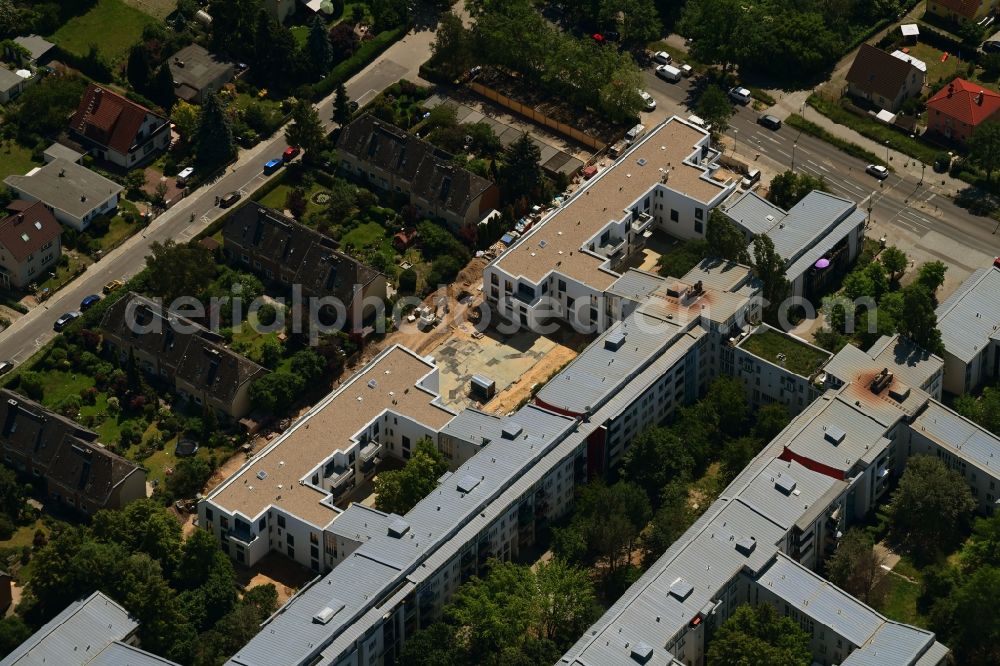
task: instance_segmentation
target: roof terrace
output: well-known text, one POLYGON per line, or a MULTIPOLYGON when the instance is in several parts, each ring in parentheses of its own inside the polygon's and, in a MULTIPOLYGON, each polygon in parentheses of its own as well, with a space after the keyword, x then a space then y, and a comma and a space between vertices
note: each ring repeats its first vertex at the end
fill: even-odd
POLYGON ((803 377, 812 377, 833 355, 796 337, 782 332, 764 324, 738 343, 738 347, 754 355, 803 377))

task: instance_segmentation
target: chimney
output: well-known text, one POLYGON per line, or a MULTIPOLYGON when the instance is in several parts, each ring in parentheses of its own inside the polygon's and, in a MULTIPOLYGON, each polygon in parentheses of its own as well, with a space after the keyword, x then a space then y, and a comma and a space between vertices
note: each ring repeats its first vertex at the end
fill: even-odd
POLYGON ((975 100, 977 105, 982 106, 984 98, 984 91, 980 90, 976 96, 975 100))
POLYGON ((954 84, 953 82, 949 84, 947 91, 947 97, 950 98, 953 96, 954 92, 954 84))
POLYGON ((60 179, 61 177, 65 177, 65 169, 63 168, 64 169, 60 169, 59 175, 60 179))
POLYGON ((22 213, 18 213, 16 217, 15 225, 22 223, 24 220, 24 214, 22 213))

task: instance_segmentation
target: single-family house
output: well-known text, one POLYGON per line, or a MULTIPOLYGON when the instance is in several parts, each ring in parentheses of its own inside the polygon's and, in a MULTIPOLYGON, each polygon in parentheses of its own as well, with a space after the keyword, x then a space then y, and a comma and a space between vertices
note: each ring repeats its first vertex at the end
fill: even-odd
POLYGON ((97 158, 130 170, 156 157, 158 153, 168 148, 171 136, 169 120, 139 104, 96 84, 90 84, 84 94, 77 110, 70 122, 70 135, 97 158))
POLYGON ((454 227, 476 224, 490 211, 497 207, 499 200, 499 190, 493 182, 455 165, 450 154, 392 124, 384 122, 366 114, 342 128, 337 147, 342 169, 382 190, 408 194, 411 203, 421 216, 441 218, 454 227))
POLYGON ((981 85, 957 78, 930 98, 927 103, 927 130, 959 143, 966 143, 972 136, 976 128, 984 122, 993 118, 1000 109, 1000 94, 981 85))
POLYGON ((15 37, 13 42, 25 49, 29 54, 30 64, 42 66, 46 64, 49 60, 55 47, 54 44, 37 35, 31 35, 15 37))
POLYGON ((117 207, 122 186, 81 165, 62 158, 56 158, 44 166, 33 169, 26 174, 9 176, 3 181, 21 198, 32 202, 41 200, 58 221, 80 231, 85 230, 96 216, 113 212, 117 207))
POLYGON ((100 327, 103 335, 105 348, 123 362, 133 355, 139 368, 148 374, 160 377, 171 383, 178 394, 199 406, 214 409, 218 415, 238 419, 247 415, 251 409, 249 391, 252 382, 268 373, 266 369, 225 346, 225 338, 141 295, 130 293, 113 304, 104 314, 100 327))
POLYGON ((223 59, 197 44, 190 44, 173 55, 168 62, 172 76, 176 95, 185 101, 198 103, 202 102, 205 96, 218 91, 235 76, 235 64, 223 59))
POLYGON ((55 142, 43 151, 44 162, 47 164, 56 159, 61 158, 74 163, 80 163, 82 159, 83 154, 73 149, 58 142, 55 142))
POLYGON ((0 104, 5 104, 19 96, 28 85, 35 80, 35 76, 30 70, 21 68, 15 69, 10 69, 0 64, 0 104))
POLYGON ((996 0, 928 0, 926 9, 926 13, 951 21, 957 24, 963 24, 970 21, 979 22, 993 13, 997 4, 996 0))
POLYGON ((376 303, 387 304, 387 284, 385 275, 337 250, 336 241, 254 201, 236 210, 223 227, 224 251, 231 263, 242 266, 286 287, 298 286, 304 298, 334 298, 344 307, 345 327, 358 328, 376 313, 376 303))
POLYGON ((112 452, 96 441, 97 435, 71 420, 49 410, 43 406, 8 389, 0 389, 0 446, 5 464, 34 483, 49 499, 88 514, 104 509, 119 509, 132 501, 146 497, 145 472, 140 466, 112 452))
POLYGON ((7 289, 20 289, 32 282, 42 278, 46 269, 57 262, 61 253, 61 227, 52 214, 42 202, 34 202, 22 210, 16 211, 0 221, 0 287, 7 289))
POLYGON ((921 61, 911 58, 902 52, 888 53, 863 42, 847 75, 848 92, 851 96, 865 100, 882 109, 896 112, 906 99, 919 96, 925 81, 926 67, 921 61))

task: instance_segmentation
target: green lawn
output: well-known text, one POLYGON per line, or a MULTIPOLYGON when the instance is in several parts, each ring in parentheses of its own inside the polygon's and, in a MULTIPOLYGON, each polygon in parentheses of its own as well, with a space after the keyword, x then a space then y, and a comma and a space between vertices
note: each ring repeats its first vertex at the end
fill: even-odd
POLYGON ((261 347, 266 339, 277 339, 277 333, 259 333, 247 322, 243 322, 240 327, 233 329, 233 340, 231 344, 233 349, 253 359, 259 359, 261 347))
POLYGON ((0 181, 11 175, 22 175, 34 168, 43 164, 35 162, 31 159, 31 150, 20 145, 13 141, 7 140, 0 143, 0 181))
POLYGON ((54 292, 61 288, 74 279, 81 269, 85 269, 93 262, 85 255, 77 253, 71 255, 65 255, 69 257, 69 263, 65 266, 59 265, 54 268, 55 276, 49 274, 54 270, 51 267, 46 271, 47 279, 41 283, 40 287, 49 289, 54 292))
POLYGON ((88 52, 91 44, 95 44, 100 54, 110 62, 115 62, 124 57, 131 46, 139 41, 145 26, 156 22, 153 18, 139 10, 127 5, 121 0, 98 0, 95 6, 85 14, 73 18, 60 27, 50 38, 56 44, 67 51, 80 56, 85 56, 88 52))
POLYGON ((766 329, 750 336, 740 343, 741 348, 759 357, 777 365, 782 366, 801 376, 809 377, 830 357, 829 353, 811 346, 790 336, 772 329, 766 329), (784 360, 779 359, 779 354, 784 354, 784 360))
POLYGON ((72 395, 79 396, 81 390, 94 386, 95 382, 93 378, 85 374, 53 370, 42 372, 43 382, 43 404, 49 408, 53 408, 66 398, 72 395))
POLYGON ((137 223, 130 223, 125 220, 121 213, 126 212, 137 214, 139 210, 130 202, 122 199, 119 203, 119 213, 111 219, 107 231, 95 240, 94 247, 105 252, 112 250, 137 232, 142 226, 137 223))
POLYGON ((884 599, 875 607, 892 620, 923 627, 927 627, 927 619, 917 611, 917 601, 921 594, 921 586, 891 573, 886 575, 882 582, 884 599))
POLYGON ((385 239, 385 231, 381 225, 373 222, 367 222, 359 225, 344 235, 341 240, 343 246, 350 246, 358 250, 363 250, 375 247, 385 239))
POLYGON ((0 549, 13 548, 20 548, 26 546, 32 546, 35 532, 40 529, 47 534, 51 531, 46 527, 41 518, 39 518, 31 524, 18 527, 10 539, 0 541, 0 549))
POLYGON ((924 43, 919 43, 908 47, 910 55, 923 61, 927 66, 927 83, 932 86, 941 81, 950 81, 957 76, 966 76, 968 62, 960 59, 951 53, 945 62, 940 61, 944 52, 924 43))
POLYGON ((305 45, 307 40, 310 29, 308 26, 292 26, 290 29, 298 44, 301 47, 305 45))

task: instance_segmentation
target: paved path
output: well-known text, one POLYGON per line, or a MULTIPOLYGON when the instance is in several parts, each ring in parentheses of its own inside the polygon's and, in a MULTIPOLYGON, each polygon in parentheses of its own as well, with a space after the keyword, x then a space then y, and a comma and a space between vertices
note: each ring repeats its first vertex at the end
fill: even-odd
MULTIPOLYGON (((0 334, 0 360, 12 359, 19 363, 27 359, 53 337, 52 325, 55 319, 64 312, 77 309, 81 300, 88 294, 100 293, 103 285, 113 279, 130 278, 144 267, 146 256, 153 242, 173 239, 181 243, 190 240, 224 212, 215 205, 215 198, 232 191, 241 191, 246 198, 270 179, 262 173, 262 164, 272 157, 279 157, 287 146, 282 130, 273 137, 240 154, 238 160, 220 179, 197 190, 156 219, 145 229, 93 265, 84 273, 42 305, 33 309, 0 334)), ((426 30, 411 33, 392 46, 375 61, 346 83, 349 96, 363 105, 382 90, 403 77, 419 82, 418 68, 429 56, 434 33, 426 30)), ((320 116, 329 130, 333 128, 332 117, 333 94, 317 105, 320 116)))

